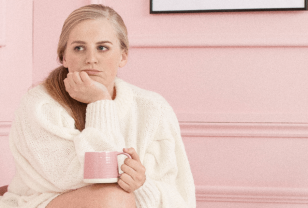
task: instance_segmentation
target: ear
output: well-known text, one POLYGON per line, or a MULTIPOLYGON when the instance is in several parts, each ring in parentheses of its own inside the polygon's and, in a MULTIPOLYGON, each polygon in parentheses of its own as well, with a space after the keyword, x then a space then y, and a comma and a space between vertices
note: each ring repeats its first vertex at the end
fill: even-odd
POLYGON ((125 66, 128 60, 128 56, 127 52, 123 51, 121 57, 121 58, 119 65, 120 69, 121 68, 125 66))

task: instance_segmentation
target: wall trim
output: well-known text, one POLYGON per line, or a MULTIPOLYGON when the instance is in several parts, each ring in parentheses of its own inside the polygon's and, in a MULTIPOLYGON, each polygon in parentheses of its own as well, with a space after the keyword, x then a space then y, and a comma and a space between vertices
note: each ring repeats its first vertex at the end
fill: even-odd
POLYGON ((238 187, 232 186, 228 187, 224 186, 196 186, 196 197, 197 201, 225 202, 235 202, 258 203, 279 203, 302 204, 308 204, 308 188, 293 188, 261 187, 238 187))
POLYGON ((130 46, 133 48, 140 48, 147 47, 145 48, 158 47, 308 47, 308 40, 306 35, 296 34, 292 35, 278 34, 257 34, 253 35, 225 34, 152 34, 150 35, 135 35, 129 36, 130 42, 130 46))
POLYGON ((294 124, 299 123, 308 124, 308 113, 303 112, 301 113, 244 113, 218 113, 220 112, 215 113, 199 112, 198 113, 194 112, 190 112, 186 113, 182 112, 177 112, 176 114, 179 121, 184 122, 188 122, 211 123, 287 123, 294 124))
MULTIPOLYGON (((202 123, 184 122, 180 122, 181 133, 183 137, 261 137, 284 138, 308 138, 308 124, 304 124, 298 123, 299 124, 287 123, 202 123)), ((8 136, 11 127, 12 121, 0 121, 0 136, 8 136)))
POLYGON ((284 138, 308 138, 308 124, 304 124, 282 123, 196 123, 188 122, 190 123, 180 122, 181 133, 183 137, 261 137, 284 138))
POLYGON ((12 124, 12 122, 8 121, 0 121, 0 136, 8 136, 9 134, 10 129, 12 124))

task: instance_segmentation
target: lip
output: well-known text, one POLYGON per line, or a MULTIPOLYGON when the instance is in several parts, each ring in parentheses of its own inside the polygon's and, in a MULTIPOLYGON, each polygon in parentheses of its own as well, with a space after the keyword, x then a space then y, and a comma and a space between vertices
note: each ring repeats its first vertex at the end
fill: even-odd
POLYGON ((94 75, 100 73, 100 71, 93 69, 88 69, 84 70, 81 71, 85 71, 88 75, 94 75))

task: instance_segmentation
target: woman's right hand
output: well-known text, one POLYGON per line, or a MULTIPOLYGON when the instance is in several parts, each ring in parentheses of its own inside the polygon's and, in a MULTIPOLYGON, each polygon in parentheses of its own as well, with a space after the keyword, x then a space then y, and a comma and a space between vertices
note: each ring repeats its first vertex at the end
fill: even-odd
POLYGON ((111 97, 106 86, 98 82, 93 80, 89 77, 87 73, 82 71, 83 72, 75 72, 71 73, 71 72, 67 74, 67 78, 64 79, 64 82, 66 90, 72 98, 80 102, 85 103, 91 103, 95 102, 99 100, 107 100, 107 99, 111 100, 111 97))

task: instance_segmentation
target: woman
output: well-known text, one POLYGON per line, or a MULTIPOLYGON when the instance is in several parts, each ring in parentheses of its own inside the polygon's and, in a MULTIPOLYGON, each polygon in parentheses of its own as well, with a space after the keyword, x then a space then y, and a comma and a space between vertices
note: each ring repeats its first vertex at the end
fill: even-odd
POLYGON ((71 13, 64 24, 58 46, 58 58, 63 65, 51 72, 45 81, 32 89, 24 96, 18 109, 10 133, 10 145, 16 164, 16 175, 9 186, 8 190, 0 200, 0 207, 45 207, 49 208, 88 207, 94 208, 99 207, 166 207, 170 208, 179 207, 187 208, 196 206, 194 183, 182 140, 177 119, 171 107, 161 96, 153 92, 147 91, 127 83, 116 77, 118 68, 125 66, 128 56, 128 47, 127 30, 121 17, 111 8, 100 5, 89 5, 80 8, 71 13), (84 153, 89 151, 124 151, 131 155, 133 159, 126 159, 121 167, 123 172, 117 184, 100 184, 90 185, 83 182, 84 153))

